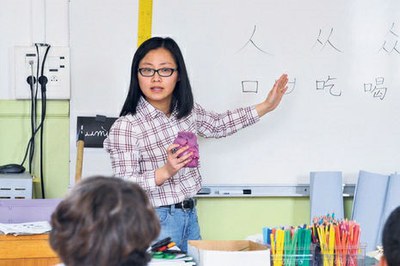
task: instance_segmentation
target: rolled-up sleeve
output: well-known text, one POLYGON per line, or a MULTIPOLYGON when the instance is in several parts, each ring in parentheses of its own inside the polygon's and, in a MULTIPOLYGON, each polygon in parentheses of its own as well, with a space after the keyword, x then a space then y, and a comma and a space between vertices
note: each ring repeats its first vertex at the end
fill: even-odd
POLYGON ((219 138, 228 136, 236 132, 241 129, 251 125, 259 121, 260 119, 258 114, 255 108, 255 106, 251 106, 243 108, 238 108, 232 111, 227 111, 223 113, 210 112, 203 109, 200 105, 196 104, 195 107, 195 111, 197 127, 197 133, 203 137, 210 138, 219 138))

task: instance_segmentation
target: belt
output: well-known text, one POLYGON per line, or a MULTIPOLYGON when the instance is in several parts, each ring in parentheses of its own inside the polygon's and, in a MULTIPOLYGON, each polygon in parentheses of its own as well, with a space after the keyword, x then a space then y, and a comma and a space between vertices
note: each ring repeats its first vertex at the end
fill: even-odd
POLYGON ((188 198, 190 199, 185 199, 185 200, 179 203, 174 204, 170 205, 160 206, 162 208, 171 208, 169 207, 174 206, 176 208, 185 210, 189 210, 193 209, 196 205, 196 200, 192 198, 188 198))

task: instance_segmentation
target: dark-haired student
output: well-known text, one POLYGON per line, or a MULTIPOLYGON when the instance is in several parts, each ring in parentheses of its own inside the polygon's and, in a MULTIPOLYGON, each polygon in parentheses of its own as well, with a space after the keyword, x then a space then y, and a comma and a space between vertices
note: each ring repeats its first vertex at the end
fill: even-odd
POLYGON ((150 255, 146 251, 159 234, 160 228, 158 218, 143 189, 137 184, 114 178, 97 176, 86 178, 79 182, 68 195, 57 207, 51 217, 50 245, 56 252, 66 266, 108 266, 112 265, 119 266, 146 266, 150 260, 150 255))
POLYGON ((219 113, 207 111, 194 101, 191 87, 183 56, 176 42, 170 38, 154 37, 144 42, 137 50, 132 61, 130 87, 119 118, 113 125, 104 144, 105 149, 109 152, 115 176, 138 183, 146 192, 158 215, 161 223, 161 231, 159 239, 170 236, 182 250, 187 251, 187 240, 201 238, 196 209, 193 198, 202 186, 202 179, 198 167, 185 167, 192 159, 192 152, 184 153, 190 147, 186 146, 175 150, 179 145, 173 143, 179 131, 191 132, 199 136, 207 138, 221 138, 232 134, 259 121, 260 117, 273 110, 278 106, 287 88, 288 77, 285 73, 278 79, 264 101, 256 105, 219 113))
POLYGON ((385 223, 384 228, 382 233, 383 255, 380 260, 379 265, 382 266, 400 266, 400 206, 392 211, 385 223))

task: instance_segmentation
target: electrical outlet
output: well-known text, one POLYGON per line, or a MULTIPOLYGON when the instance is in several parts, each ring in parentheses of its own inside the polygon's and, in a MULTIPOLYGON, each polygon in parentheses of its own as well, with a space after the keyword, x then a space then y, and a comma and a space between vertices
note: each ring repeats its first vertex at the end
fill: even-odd
MULTIPOLYGON (((69 47, 50 47, 43 70, 43 75, 47 77, 48 81, 46 85, 46 99, 70 99, 70 64, 69 47)), ((15 95, 16 99, 31 99, 31 91, 30 86, 27 82, 27 77, 32 75, 36 78, 41 75, 37 75, 37 52, 35 46, 22 47, 21 45, 14 48, 15 72, 15 95)), ((45 47, 39 47, 39 74, 41 71, 42 63, 45 53, 45 47)), ((40 87, 39 87, 38 98, 41 98, 40 87)))

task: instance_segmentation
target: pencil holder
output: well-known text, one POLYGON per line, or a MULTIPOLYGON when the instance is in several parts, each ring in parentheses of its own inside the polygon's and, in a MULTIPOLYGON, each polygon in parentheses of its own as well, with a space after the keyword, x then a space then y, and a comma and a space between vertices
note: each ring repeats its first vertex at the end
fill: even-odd
POLYGON ((330 253, 322 250, 328 250, 323 248, 321 249, 320 245, 313 245, 312 249, 313 251, 313 258, 312 265, 319 266, 362 266, 366 265, 365 263, 366 249, 366 244, 361 244, 358 246, 335 247, 334 251, 330 253))
POLYGON ((313 259, 313 255, 311 254, 285 254, 281 255, 271 255, 271 265, 274 266, 295 266, 299 265, 304 266, 308 266, 312 265, 313 259))
POLYGON ((323 250, 320 246, 313 243, 309 249, 298 249, 294 250, 284 249, 277 255, 271 255, 271 266, 299 266, 297 265, 305 266, 365 266, 366 264, 365 255, 366 257, 366 244, 362 244, 356 247, 342 247, 336 248, 332 254, 328 254, 320 251, 323 250))

